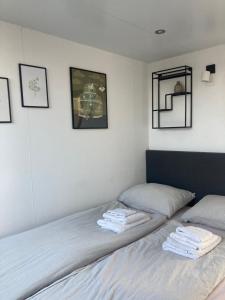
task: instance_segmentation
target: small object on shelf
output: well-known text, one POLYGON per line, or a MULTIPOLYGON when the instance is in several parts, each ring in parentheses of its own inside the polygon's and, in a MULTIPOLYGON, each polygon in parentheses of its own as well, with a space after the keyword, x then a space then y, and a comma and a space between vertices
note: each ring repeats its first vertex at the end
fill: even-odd
POLYGON ((174 87, 174 93, 181 93, 185 91, 184 87, 181 81, 177 81, 174 87))
POLYGON ((182 66, 164 70, 158 71, 152 73, 152 128, 155 129, 192 128, 192 67, 184 65, 186 66, 182 66), (175 81, 176 78, 183 78, 179 81, 175 81))

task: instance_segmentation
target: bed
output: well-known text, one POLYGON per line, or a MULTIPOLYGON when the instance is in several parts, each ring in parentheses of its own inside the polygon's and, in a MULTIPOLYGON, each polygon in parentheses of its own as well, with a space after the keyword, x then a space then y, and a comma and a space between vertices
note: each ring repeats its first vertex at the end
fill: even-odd
MULTIPOLYGON (((163 225, 152 233, 133 243, 116 251, 112 254, 102 258, 91 264, 75 271, 39 292, 29 299, 35 300, 56 299, 83 299, 90 300, 94 299, 109 300, 129 299, 136 300, 146 299, 163 300, 203 300, 207 299, 214 300, 224 300, 225 288, 225 230, 218 233, 224 238, 217 248, 200 259, 195 261, 162 250, 161 246, 168 234, 181 224, 174 219, 163 225)), ((167 151, 152 151, 148 150, 146 154, 147 170, 147 182, 158 182, 164 184, 168 184, 197 192, 195 203, 207 194, 216 194, 225 195, 225 187, 224 183, 225 173, 225 154, 219 153, 202 153, 167 151)), ((216 233, 215 229, 208 227, 208 229, 216 233)))
POLYGON ((108 254, 121 247, 131 243, 146 235, 162 224, 166 221, 166 217, 159 214, 151 214, 151 219, 145 223, 121 234, 116 234, 102 230, 97 226, 96 222, 106 210, 118 207, 126 207, 117 201, 114 201, 85 211, 80 212, 28 231, 12 236, 0 240, 0 299, 10 300, 21 299, 28 297, 43 288, 73 271, 90 263, 103 256, 108 254))
POLYGON ((200 259, 194 261, 167 251, 162 251, 162 244, 170 232, 174 231, 181 223, 174 221, 170 221, 153 233, 127 246, 116 251, 112 254, 94 263, 74 272, 66 277, 53 284, 30 299, 31 300, 50 300, 57 299, 76 300, 80 299, 91 300, 95 299, 108 300, 118 300, 122 299, 143 300, 205 300, 214 288, 225 278, 225 240, 216 249, 200 259))

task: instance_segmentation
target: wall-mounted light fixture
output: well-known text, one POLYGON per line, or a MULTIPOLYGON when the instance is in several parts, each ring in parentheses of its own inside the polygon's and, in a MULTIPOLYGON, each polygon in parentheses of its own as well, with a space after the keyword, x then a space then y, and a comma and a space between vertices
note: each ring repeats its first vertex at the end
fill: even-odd
POLYGON ((206 69, 202 74, 202 76, 201 81, 204 82, 211 82, 212 80, 212 74, 215 74, 216 72, 216 65, 214 64, 210 64, 212 65, 208 65, 207 64, 206 69))

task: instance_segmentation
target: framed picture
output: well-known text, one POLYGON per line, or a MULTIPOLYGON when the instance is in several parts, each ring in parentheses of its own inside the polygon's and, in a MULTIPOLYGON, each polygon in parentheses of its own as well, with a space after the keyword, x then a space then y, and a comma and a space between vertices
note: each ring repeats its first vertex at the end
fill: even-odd
POLYGON ((31 65, 19 64, 20 85, 21 89, 21 93, 22 107, 45 108, 49 108, 48 94, 47 79, 47 69, 43 67, 33 66, 31 65))
POLYGON ((95 129, 108 128, 107 105, 107 85, 106 74, 97 72, 80 69, 71 67, 70 70, 71 95, 72 113, 72 127, 75 129, 95 129))
POLYGON ((0 77, 0 123, 11 123, 12 121, 11 114, 10 97, 9 86, 9 82, 8 78, 0 77))

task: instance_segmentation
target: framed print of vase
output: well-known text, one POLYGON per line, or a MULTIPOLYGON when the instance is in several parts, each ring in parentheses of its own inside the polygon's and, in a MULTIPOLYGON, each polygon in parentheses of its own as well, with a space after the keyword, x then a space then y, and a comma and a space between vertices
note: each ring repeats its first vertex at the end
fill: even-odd
POLYGON ((11 113, 10 99, 9 86, 9 82, 8 78, 2 77, 0 77, 0 123, 10 123, 12 122, 11 113))
POLYGON ((71 97, 72 113, 72 127, 75 129, 95 129, 108 128, 107 105, 107 85, 106 74, 77 68, 72 68, 71 66, 70 71, 71 97))
POLYGON ((47 79, 47 68, 23 64, 19 64, 20 85, 21 89, 21 93, 22 107, 45 108, 49 108, 48 94, 47 79))

